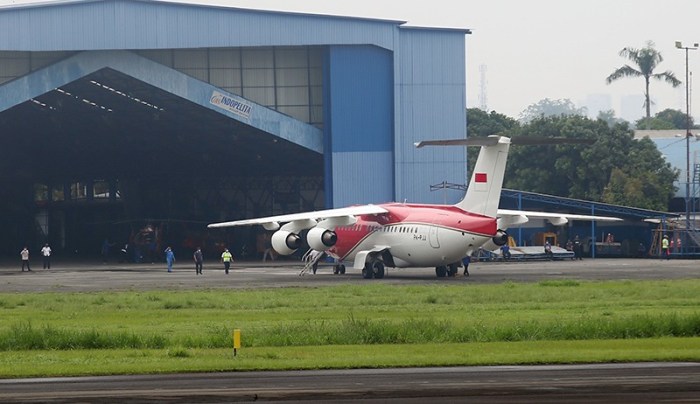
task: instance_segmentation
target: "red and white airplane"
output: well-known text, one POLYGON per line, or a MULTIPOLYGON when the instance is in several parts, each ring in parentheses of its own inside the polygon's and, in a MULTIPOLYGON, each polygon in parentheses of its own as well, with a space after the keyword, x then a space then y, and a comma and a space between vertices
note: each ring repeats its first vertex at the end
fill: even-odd
POLYGON ((344 262, 354 261, 353 268, 362 270, 363 278, 384 278, 385 268, 434 267, 438 277, 456 274, 463 258, 480 247, 491 249, 506 243, 508 238, 505 228, 527 222, 529 217, 544 218, 559 226, 570 220, 621 220, 616 218, 606 217, 498 209, 508 152, 511 143, 529 144, 528 138, 511 138, 500 136, 478 138, 416 142, 416 148, 429 145, 446 146, 456 145, 469 146, 482 146, 464 199, 455 205, 392 203, 376 205, 366 205, 211 224, 209 228, 252 225, 260 224, 266 229, 275 231, 271 239, 273 249, 283 255, 290 255, 302 246, 301 232, 307 230, 306 240, 311 249, 325 252, 338 261, 334 273, 345 273, 344 262), (520 139, 525 142, 513 142, 520 139))

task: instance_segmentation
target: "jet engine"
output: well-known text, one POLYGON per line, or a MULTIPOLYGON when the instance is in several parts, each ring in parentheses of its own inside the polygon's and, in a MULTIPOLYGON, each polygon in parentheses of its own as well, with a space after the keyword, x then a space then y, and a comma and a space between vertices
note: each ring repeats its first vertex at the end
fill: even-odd
POLYGON ((272 235, 271 239, 271 243, 274 250, 280 254, 285 255, 290 255, 294 253, 301 245, 301 237, 297 234, 289 231, 283 230, 279 230, 272 235))
POLYGON ((493 243, 497 246, 501 246, 505 245, 508 241, 509 237, 507 233, 507 232, 504 231, 499 229, 500 230, 497 230, 496 234, 492 239, 493 243))
POLYGON ((314 227, 308 231, 307 237, 307 241, 310 247, 315 250, 319 251, 323 251, 328 249, 332 247, 336 244, 337 240, 337 235, 334 231, 327 229, 319 227, 314 227))

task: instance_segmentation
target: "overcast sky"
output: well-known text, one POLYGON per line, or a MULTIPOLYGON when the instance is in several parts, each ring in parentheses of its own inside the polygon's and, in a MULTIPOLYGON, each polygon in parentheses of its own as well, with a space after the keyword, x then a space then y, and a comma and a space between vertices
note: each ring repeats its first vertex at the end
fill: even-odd
MULTIPOLYGON (((488 108, 515 118, 529 105, 544 99, 569 99, 582 107, 589 95, 606 95, 610 97, 610 105, 618 115, 630 119, 621 108, 622 98, 629 96, 642 96, 645 84, 642 78, 625 78, 610 85, 605 85, 605 78, 617 68, 628 62, 617 54, 625 47, 641 48, 651 39, 665 59, 656 72, 673 71, 680 80, 685 81, 685 52, 674 47, 675 41, 682 41, 685 46, 700 41, 700 0, 590 0, 583 1, 545 0, 499 0, 477 1, 441 0, 357 0, 347 1, 313 0, 194 0, 185 2, 224 5, 247 8, 401 20, 415 26, 468 28, 474 33, 467 36, 467 106, 479 108, 481 89, 480 65, 486 66, 485 85, 488 108)), ((653 81, 650 92, 658 110, 669 108, 685 110, 685 86, 674 88, 664 82, 653 81)), ((690 71, 700 71, 700 50, 689 52, 690 71)), ((697 117, 700 112, 700 88, 691 97, 691 114, 697 117)), ((634 103, 640 118, 644 113, 641 98, 634 103)), ((25 3, 32 0, 0 0, 0 4, 25 3)))

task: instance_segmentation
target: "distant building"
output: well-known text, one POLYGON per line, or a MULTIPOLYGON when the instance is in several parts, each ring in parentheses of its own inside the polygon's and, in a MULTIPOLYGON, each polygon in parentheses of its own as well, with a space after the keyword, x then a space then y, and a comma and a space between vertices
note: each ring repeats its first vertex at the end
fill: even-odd
POLYGON ((587 109, 588 116, 592 119, 596 119, 600 112, 612 110, 613 108, 610 94, 589 94, 581 104, 587 109))

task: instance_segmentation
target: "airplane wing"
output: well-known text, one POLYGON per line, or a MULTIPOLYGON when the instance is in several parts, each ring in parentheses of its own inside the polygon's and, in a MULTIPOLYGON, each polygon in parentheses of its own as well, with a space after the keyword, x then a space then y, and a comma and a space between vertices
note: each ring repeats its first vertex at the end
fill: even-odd
POLYGON ((274 230, 281 223, 312 220, 317 221, 323 219, 355 216, 388 213, 386 209, 380 206, 371 204, 343 208, 323 210, 274 216, 225 222, 209 224, 207 228, 216 228, 253 225, 257 224, 262 225, 269 230, 274 230))
POLYGON ((597 216, 562 213, 541 212, 501 209, 498 209, 498 216, 507 226, 505 227, 526 223, 530 218, 541 219, 546 219, 555 225, 562 225, 566 223, 570 220, 601 221, 622 221, 622 218, 603 216, 597 216))

